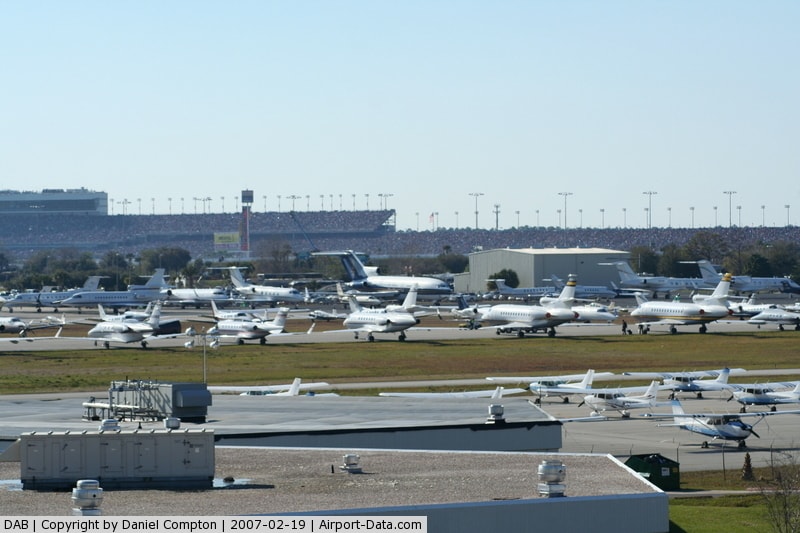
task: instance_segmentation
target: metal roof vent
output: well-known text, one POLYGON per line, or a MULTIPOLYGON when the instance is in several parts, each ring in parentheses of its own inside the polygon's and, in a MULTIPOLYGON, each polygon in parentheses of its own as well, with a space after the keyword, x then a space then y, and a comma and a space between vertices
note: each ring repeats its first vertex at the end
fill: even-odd
POLYGON ((164 419, 164 425, 165 429, 179 429, 181 425, 181 421, 180 418, 174 417, 168 417, 164 419))
POLYGON ((99 487, 99 481, 95 480, 78 480, 76 486, 72 491, 72 501, 75 506, 73 509, 73 516, 97 516, 102 515, 99 507, 103 499, 103 489, 99 487))
POLYGON ((505 423, 504 414, 504 406, 499 404, 491 404, 488 408, 488 412, 489 414, 486 420, 486 424, 505 423))
POLYGON ((539 482, 537 487, 540 496, 551 498, 565 496, 565 491, 566 487, 564 483, 566 475, 566 467, 561 461, 555 460, 545 460, 538 466, 538 474, 539 482))
POLYGON ((99 431, 120 431, 119 421, 115 419, 104 419, 101 423, 99 427, 99 431))
POLYGON ((341 470, 350 473, 362 473, 362 469, 359 465, 360 456, 356 454, 347 454, 343 456, 343 463, 340 467, 341 470))

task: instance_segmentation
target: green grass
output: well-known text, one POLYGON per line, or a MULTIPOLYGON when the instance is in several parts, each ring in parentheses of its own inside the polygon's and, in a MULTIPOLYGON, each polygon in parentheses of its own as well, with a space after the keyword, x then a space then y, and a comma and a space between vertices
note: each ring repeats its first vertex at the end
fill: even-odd
MULTIPOLYGON (((529 376, 585 372, 589 367, 599 371, 693 370, 721 368, 725 366, 751 369, 792 368, 798 365, 795 336, 785 332, 756 332, 752 333, 581 337, 532 338, 520 339, 509 337, 473 340, 439 341, 391 341, 306 344, 231 345, 207 351, 208 381, 213 384, 283 383, 297 376, 307 380, 338 382, 368 380, 481 378, 491 375, 529 376)), ((134 344, 121 348, 24 352, 0 351, 0 393, 105 390, 110 381, 128 378, 167 381, 200 381, 203 375, 202 348, 142 349, 134 344)))

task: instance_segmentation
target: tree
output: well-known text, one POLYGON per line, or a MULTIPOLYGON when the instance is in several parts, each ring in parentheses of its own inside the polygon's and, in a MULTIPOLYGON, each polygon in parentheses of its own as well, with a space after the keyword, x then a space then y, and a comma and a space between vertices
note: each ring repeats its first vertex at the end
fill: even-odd
POLYGON ((709 231, 700 231, 693 235, 685 247, 687 256, 694 260, 705 259, 717 263, 721 262, 729 253, 730 248, 726 240, 720 234, 709 231))
MULTIPOLYGON (((495 279, 501 279, 505 280, 506 285, 512 288, 515 288, 519 286, 519 279, 517 274, 514 270, 508 269, 504 269, 500 271, 490 275, 490 278, 495 279)), ((489 290, 497 290, 496 284, 492 281, 488 281, 487 286, 489 290)))
POLYGON ((782 459, 773 460, 772 470, 773 474, 771 480, 765 480, 760 483, 760 492, 765 502, 767 513, 775 531, 782 533, 795 533, 800 531, 800 466, 791 454, 785 453, 782 459))
POLYGON ((648 247, 638 246, 632 248, 630 251, 630 262, 633 269, 638 273, 648 273, 654 275, 658 274, 658 268, 659 258, 656 252, 648 247))

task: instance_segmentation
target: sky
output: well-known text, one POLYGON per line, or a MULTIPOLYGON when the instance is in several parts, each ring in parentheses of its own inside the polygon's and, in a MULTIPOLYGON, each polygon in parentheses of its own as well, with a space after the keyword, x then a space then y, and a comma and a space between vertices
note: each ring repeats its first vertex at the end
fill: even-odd
POLYGON ((35 191, 47 188, 83 188, 108 192, 115 214, 235 211, 242 189, 254 190, 253 210, 396 209, 398 230, 477 227, 505 229, 518 226, 615 227, 680 227, 800 225, 800 1, 564 1, 376 0, 63 2, 11 0, 0 4, 0 124, 0 189, 35 191))

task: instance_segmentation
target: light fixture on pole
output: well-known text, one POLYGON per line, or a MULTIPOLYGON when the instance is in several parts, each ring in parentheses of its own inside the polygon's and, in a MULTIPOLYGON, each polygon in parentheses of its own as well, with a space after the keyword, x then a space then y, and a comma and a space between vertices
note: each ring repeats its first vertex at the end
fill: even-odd
POLYGON ((736 194, 738 192, 730 190, 729 190, 727 191, 723 191, 724 194, 728 195, 729 201, 729 227, 732 227, 732 195, 736 194))
POLYGON ((656 191, 644 191, 643 194, 648 195, 649 199, 648 203, 647 218, 647 225, 648 229, 652 227, 652 196, 658 194, 656 191))
POLYGON ((564 197, 564 206, 563 210, 564 214, 564 229, 567 229, 567 197, 573 194, 572 192, 560 192, 557 194, 564 197))
POLYGON ((477 231, 478 227, 478 216, 479 212, 478 207, 478 198, 483 195, 485 194, 481 192, 471 192, 473 193, 469 193, 469 195, 474 197, 475 199, 475 228, 477 231))

